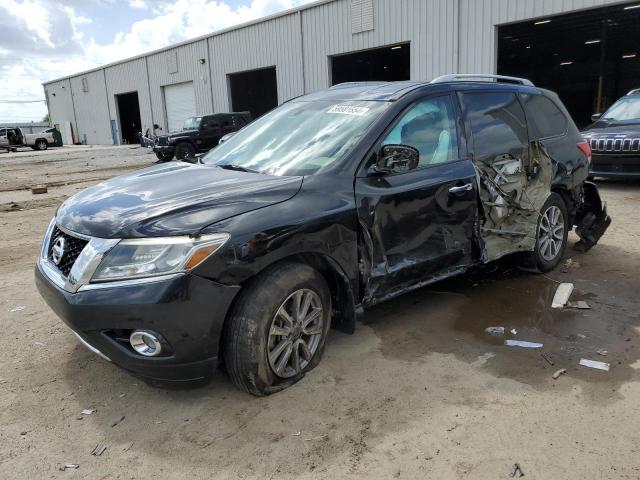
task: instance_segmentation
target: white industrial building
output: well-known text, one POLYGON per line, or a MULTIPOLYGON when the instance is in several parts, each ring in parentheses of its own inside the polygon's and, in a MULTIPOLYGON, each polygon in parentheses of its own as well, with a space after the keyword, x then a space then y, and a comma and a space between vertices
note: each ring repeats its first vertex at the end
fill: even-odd
POLYGON ((530 77, 537 84, 558 91, 579 124, 595 111, 603 109, 628 89, 640 86, 640 2, 609 0, 325 0, 105 66, 43 84, 52 122, 60 125, 67 141, 94 144, 131 143, 142 132, 158 123, 165 131, 178 129, 186 117, 214 112, 250 110, 255 117, 291 98, 345 81, 368 80, 427 80, 446 73, 498 73, 530 77))

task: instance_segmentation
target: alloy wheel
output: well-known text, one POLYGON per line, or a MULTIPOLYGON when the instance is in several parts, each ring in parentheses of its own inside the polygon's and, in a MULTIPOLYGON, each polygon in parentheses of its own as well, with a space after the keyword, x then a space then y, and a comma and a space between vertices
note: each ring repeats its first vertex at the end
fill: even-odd
POLYGON ((539 225, 538 234, 538 242, 540 254, 545 261, 553 261, 561 251, 564 240, 564 230, 565 228, 563 215, 561 210, 558 206, 552 205, 544 212, 539 225))
POLYGON ((308 289, 300 289, 289 295, 277 310, 271 322, 267 343, 267 354, 270 367, 277 376, 284 378, 290 378, 300 373, 310 362, 319 347, 324 330, 324 318, 322 304, 320 297, 316 292, 308 289))

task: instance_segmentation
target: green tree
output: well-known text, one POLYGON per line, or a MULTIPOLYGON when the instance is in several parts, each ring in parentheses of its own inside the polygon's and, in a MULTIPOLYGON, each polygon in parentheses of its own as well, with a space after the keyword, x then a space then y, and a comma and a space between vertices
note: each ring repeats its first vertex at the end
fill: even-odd
POLYGON ((42 119, 42 122, 50 123, 50 116, 48 112, 42 119))

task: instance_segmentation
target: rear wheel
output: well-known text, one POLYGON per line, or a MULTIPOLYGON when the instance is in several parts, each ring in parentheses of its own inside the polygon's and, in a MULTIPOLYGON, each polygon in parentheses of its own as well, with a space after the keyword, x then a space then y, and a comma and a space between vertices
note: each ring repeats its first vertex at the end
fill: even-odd
POLYGON ((191 158, 195 156, 195 148, 189 143, 181 143, 176 146, 175 152, 175 156, 177 160, 185 160, 191 158))
POLYGON ((562 198, 557 193, 552 193, 547 200, 541 210, 541 214, 538 220, 537 229, 537 234, 535 250, 529 254, 529 262, 531 266, 542 272, 547 272, 555 268, 560 262, 566 246, 569 228, 568 217, 566 206, 562 198))
POLYGON ((46 140, 42 139, 38 139, 40 140, 37 140, 35 145, 37 150, 45 150, 48 148, 48 144, 46 140))
POLYGON ((224 358, 226 367, 231 379, 237 387, 258 396, 274 393, 295 383, 318 364, 322 355, 330 321, 331 301, 327 285, 319 273, 307 265, 295 263, 283 263, 272 268, 253 281, 241 294, 229 318, 225 335, 224 358))

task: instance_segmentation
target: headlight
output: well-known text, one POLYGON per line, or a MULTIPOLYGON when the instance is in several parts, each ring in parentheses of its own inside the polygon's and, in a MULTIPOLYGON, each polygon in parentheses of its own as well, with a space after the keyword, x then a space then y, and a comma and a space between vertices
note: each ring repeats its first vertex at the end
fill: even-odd
POLYGON ((107 253, 93 275, 92 281, 104 281, 137 278, 161 275, 191 270, 220 248, 228 240, 229 235, 225 233, 218 233, 197 238, 183 237, 165 237, 123 240, 107 253))

